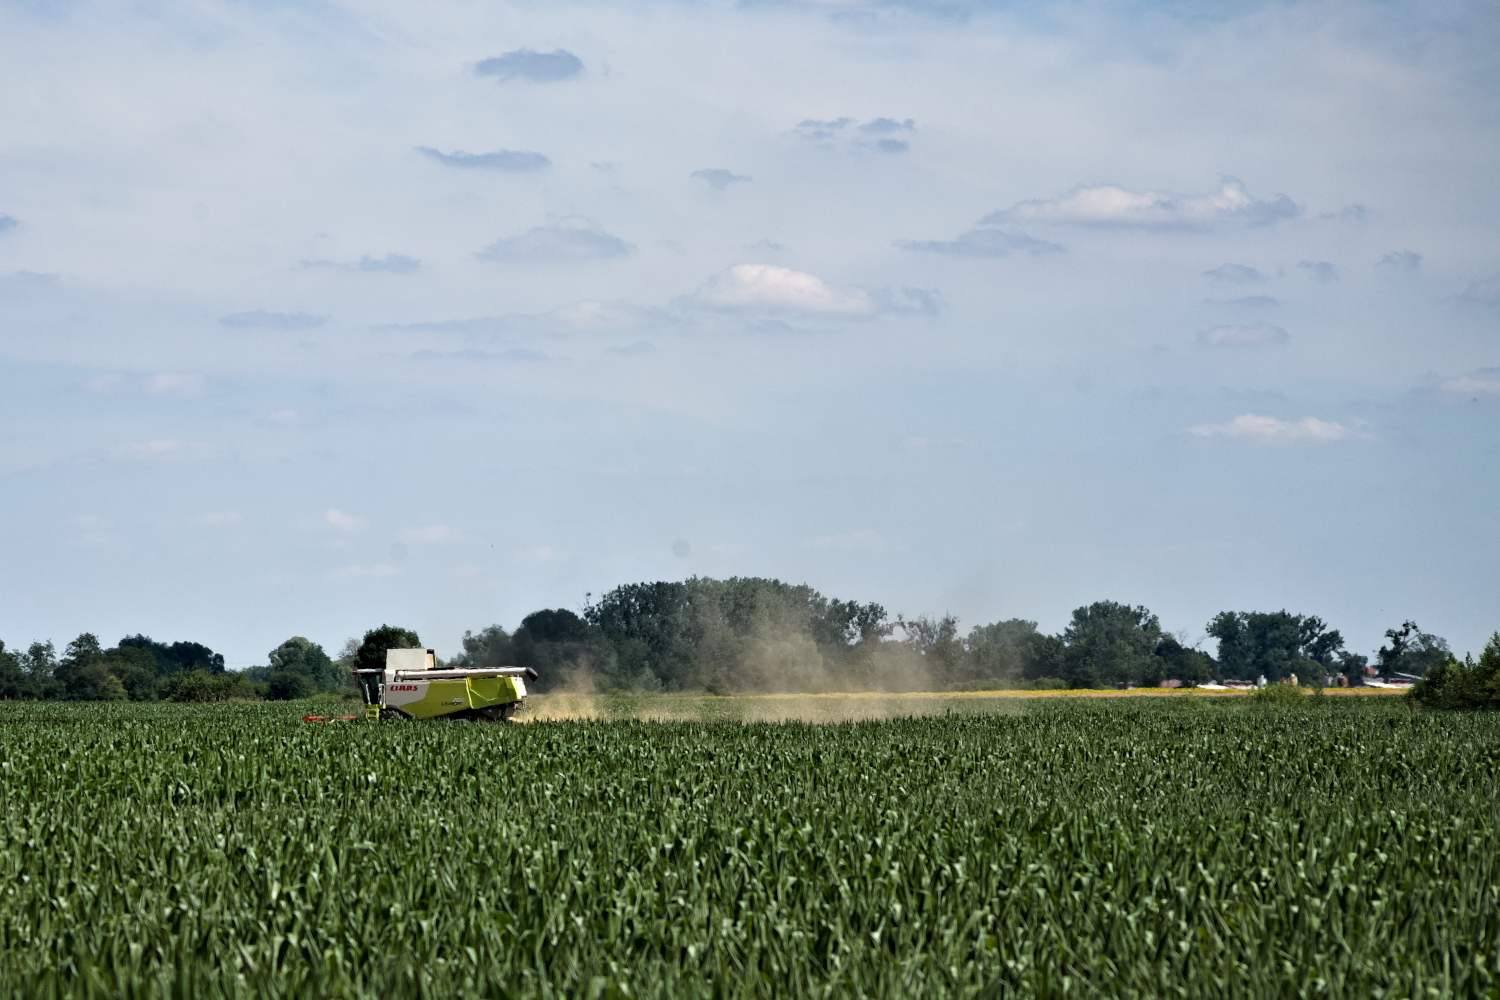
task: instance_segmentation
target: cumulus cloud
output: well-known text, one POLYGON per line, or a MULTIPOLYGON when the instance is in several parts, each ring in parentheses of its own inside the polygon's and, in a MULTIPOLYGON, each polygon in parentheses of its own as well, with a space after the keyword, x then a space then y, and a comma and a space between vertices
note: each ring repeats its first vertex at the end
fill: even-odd
POLYGON ((620 302, 606 302, 586 300, 557 308, 539 318, 547 321, 548 325, 562 326, 569 329, 593 331, 625 329, 660 322, 664 319, 659 310, 620 302))
POLYGON ((1188 429, 1188 433, 1201 438, 1218 438, 1247 441, 1259 444, 1280 445, 1321 444, 1350 439, 1356 432, 1348 426, 1307 416, 1297 420, 1287 421, 1267 416, 1244 414, 1222 424, 1200 424, 1188 429))
POLYGON ((302 262, 302 266, 312 268, 324 267, 358 271, 369 273, 397 273, 402 274, 413 273, 419 270, 421 266, 420 260, 399 254, 388 254, 381 258, 373 258, 365 255, 355 262, 339 262, 324 260, 302 262))
POLYGON ((266 425, 284 427, 304 426, 308 421, 305 416, 295 409, 288 408, 274 411, 261 418, 258 422, 266 425))
POLYGON ((238 511, 229 511, 211 512, 198 515, 192 518, 192 525, 203 527, 229 527, 241 525, 244 519, 238 511))
POLYGON ((1420 254, 1407 250, 1394 251, 1383 256, 1378 263, 1379 266, 1402 271, 1414 272, 1420 269, 1423 258, 1420 254))
POLYGON ((543 362, 551 360, 545 352, 517 347, 496 351, 470 350, 448 351, 421 350, 413 353, 409 356, 411 360, 424 362, 429 361, 457 360, 479 362, 543 362))
POLYGON ((1490 306, 1500 306, 1500 273, 1492 276, 1474 281, 1460 297, 1463 301, 1490 306))
POLYGON ((546 226, 533 228, 523 233, 497 241, 475 254, 479 259, 493 261, 531 261, 554 262, 609 258, 627 255, 635 249, 632 245, 602 230, 596 222, 579 217, 570 217, 546 226))
POLYGON ((1488 368, 1471 375, 1467 375, 1445 380, 1439 383, 1439 390, 1445 394, 1474 399, 1485 397, 1500 397, 1500 368, 1488 368))
POLYGON ((1335 281, 1338 277, 1338 270, 1331 262, 1323 261, 1302 261, 1296 266, 1315 280, 1324 283, 1335 281))
POLYGON ((1280 219, 1294 217, 1302 210, 1284 194, 1268 201, 1251 197, 1240 181, 1227 177, 1219 191, 1203 195, 1181 195, 1159 192, 1134 192, 1114 185, 1081 186, 1059 199, 1026 201, 986 217, 981 224, 997 224, 1007 222, 1069 224, 1102 227, 1129 227, 1153 229, 1210 229, 1271 224, 1280 219))
POLYGON ((150 462, 178 462, 210 460, 218 456, 218 450, 209 444, 167 440, 160 440, 151 442, 123 444, 110 449, 111 457, 121 461, 150 462))
POLYGON ((811 274, 773 265, 759 264, 739 264, 731 267, 712 278, 693 297, 698 304, 725 311, 774 312, 834 316, 869 316, 877 312, 880 304, 876 297, 864 290, 836 288, 811 274))
POLYGON ((366 272, 412 273, 420 269, 420 261, 410 257, 398 254, 387 254, 384 258, 376 259, 368 256, 364 256, 352 265, 353 269, 366 272))
POLYGON ((583 71, 583 64, 580 59, 568 51, 559 49, 548 53, 537 52, 526 48, 521 48, 501 55, 483 60, 475 65, 475 72, 480 75, 495 77, 502 81, 526 80, 532 82, 557 82, 578 76, 583 71))
POLYGON ((857 127, 860 132, 873 135, 888 135, 903 132, 915 132, 915 124, 913 119, 898 121, 890 118, 880 117, 857 127))
POLYGON ((915 131, 914 120, 897 121, 890 118, 878 118, 857 127, 861 137, 856 146, 863 149, 880 153, 903 153, 910 147, 907 140, 894 137, 899 133, 915 131))
MULTIPOLYGON (((913 133, 916 129, 914 120, 899 121, 891 118, 881 117, 857 126, 852 144, 855 149, 884 153, 902 153, 910 146, 907 140, 895 137, 903 133, 913 133)), ((854 120, 848 116, 830 120, 805 119, 795 127, 795 133, 804 138, 821 142, 836 139, 854 120)))
POLYGON ((1252 347, 1285 344, 1289 338, 1287 331, 1280 327, 1262 323, 1245 325, 1221 325, 1200 332, 1196 337, 1199 343, 1211 346, 1232 347, 1252 347))
POLYGON ((736 182, 751 182, 752 178, 746 175, 738 175, 726 169, 718 168, 706 168, 692 172, 691 177, 702 180, 716 190, 723 190, 729 185, 736 182))
POLYGON ((350 533, 359 532, 368 527, 368 520, 345 513, 338 509, 328 509, 323 516, 322 523, 339 531, 350 533))
POLYGON ((372 328, 378 331, 425 333, 487 339, 493 342, 508 337, 534 335, 564 335, 577 332, 621 332, 650 327, 656 330, 675 321, 667 311, 628 303, 586 300, 561 307, 542 314, 512 314, 504 316, 430 321, 402 324, 383 324, 372 328))
POLYGON ((184 373, 166 372, 153 375, 147 379, 146 386, 148 394, 181 398, 190 398, 202 395, 206 385, 206 376, 199 373, 184 373))
POLYGON ((8 215, 0 214, 0 234, 15 228, 19 225, 18 220, 8 215))
POLYGON ((331 317, 298 312, 292 313, 278 313, 261 310, 254 310, 229 315, 221 318, 220 323, 226 327, 237 328, 304 329, 323 326, 331 317))
POLYGON ((331 580, 376 579, 397 575, 400 571, 393 567, 384 565, 365 566, 361 565, 350 565, 328 573, 327 578, 331 580))
POLYGON ((1358 222, 1363 221, 1369 216, 1370 212, 1368 208, 1358 203, 1351 203, 1336 213, 1323 213, 1319 218, 1326 219, 1335 219, 1358 222))
POLYGON ((542 153, 526 151, 498 150, 486 153, 473 154, 460 150, 448 153, 429 147, 416 147, 418 152, 445 165, 465 169, 487 169, 517 172, 534 171, 550 166, 551 160, 542 153))
POLYGON ((999 258, 1007 256, 1014 252, 1028 253, 1034 256, 1062 252, 1066 249, 1060 244, 1036 239, 1023 233, 992 228, 973 229, 950 241, 919 240, 897 240, 893 245, 906 250, 956 256, 999 258))
POLYGON ((403 542, 415 544, 426 544, 431 545, 448 543, 460 540, 461 536, 458 532, 444 525, 432 525, 423 527, 405 528, 400 533, 400 537, 403 542))
POLYGON ((852 119, 845 117, 827 121, 810 119, 804 120, 795 127, 797 134, 805 138, 822 140, 834 138, 839 132, 851 123, 852 119))
POLYGON ((1225 263, 1219 267, 1203 272, 1203 276, 1216 281, 1235 283, 1248 283, 1263 280, 1263 275, 1255 268, 1245 265, 1234 263, 1225 263))

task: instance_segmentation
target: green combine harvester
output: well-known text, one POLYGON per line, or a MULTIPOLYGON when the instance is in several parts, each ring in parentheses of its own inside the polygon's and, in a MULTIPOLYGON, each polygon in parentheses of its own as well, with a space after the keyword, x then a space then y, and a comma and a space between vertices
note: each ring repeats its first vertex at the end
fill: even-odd
POLYGON ((365 718, 369 720, 434 719, 481 722, 507 722, 527 696, 525 679, 536 680, 538 675, 531 668, 507 667, 480 669, 436 669, 434 649, 387 649, 385 669, 358 670, 366 703, 365 718))

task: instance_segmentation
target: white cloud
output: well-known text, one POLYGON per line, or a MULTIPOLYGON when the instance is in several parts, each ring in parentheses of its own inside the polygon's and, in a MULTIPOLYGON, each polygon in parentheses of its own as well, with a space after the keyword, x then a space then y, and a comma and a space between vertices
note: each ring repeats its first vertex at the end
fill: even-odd
POLYGON ((882 535, 876 531, 867 529, 842 534, 811 537, 804 542, 806 546, 816 551, 843 553, 883 553, 888 551, 889 547, 882 535))
POLYGON ((279 313, 262 310, 254 310, 225 316, 219 321, 223 325, 233 328, 263 328, 289 330, 314 328, 324 325, 330 318, 325 315, 315 315, 301 312, 289 313, 279 313))
POLYGON ((1441 391, 1454 395, 1473 397, 1479 396, 1500 395, 1500 379, 1486 379, 1469 376, 1462 376, 1446 380, 1440 383, 1439 387, 1441 391))
POLYGON ((210 460, 218 456, 218 450, 209 444, 166 440, 159 440, 145 443, 134 443, 119 445, 110 449, 111 457, 124 461, 156 461, 165 462, 210 460))
POLYGON ((466 169, 490 169, 506 171, 534 171, 550 166, 551 160, 543 154, 531 151, 498 150, 486 153, 474 154, 459 150, 452 153, 446 153, 430 147, 417 147, 418 152, 445 165, 466 169))
POLYGON ((738 182, 749 182, 754 179, 749 176, 736 174, 727 169, 719 168, 706 168, 691 172, 691 177, 702 180, 714 189, 722 191, 730 184, 738 182))
POLYGON ((1218 267, 1204 272, 1203 276, 1218 281, 1224 281, 1236 283, 1247 283, 1262 280, 1264 276, 1256 269, 1246 265, 1235 263, 1226 263, 1218 267))
POLYGON ((432 525, 430 526, 403 529, 400 533, 400 537, 404 542, 419 544, 440 544, 456 541, 461 538, 459 533, 444 525, 432 525))
POLYGON ((1423 259, 1422 255, 1409 250, 1400 250, 1386 254, 1377 262, 1379 266, 1401 271, 1414 272, 1420 270, 1423 259))
POLYGON ((732 311, 754 311, 846 316, 870 316, 878 310, 877 302, 871 294, 861 289, 841 289, 829 285, 814 275, 774 265, 756 264, 737 264, 715 276, 695 294, 696 302, 711 308, 732 311))
POLYGON ((577 76, 583 71, 583 64, 579 58, 570 52, 560 49, 547 53, 523 48, 480 61, 475 67, 476 74, 495 77, 502 81, 524 80, 541 83, 563 81, 577 76))
POLYGON ((550 563, 559 558, 561 554, 548 545, 537 545, 511 553, 512 562, 528 565, 541 565, 550 563))
POLYGON ((1023 222, 1172 229, 1198 229, 1264 225, 1300 214, 1300 208, 1283 194, 1267 202, 1250 196, 1238 180, 1226 177, 1219 191, 1203 195, 1180 195, 1153 191, 1135 192, 1114 185, 1081 186, 1059 199, 1026 201, 987 217, 980 223, 986 225, 1004 222, 1023 222))
POLYGON ((929 252, 952 256, 987 257, 1004 257, 1014 252, 1025 252, 1035 256, 1064 252, 1065 248, 1060 244, 1035 239, 1023 233, 991 228, 969 230, 950 241, 926 240, 897 240, 894 245, 902 249, 921 252, 929 252))
POLYGON ((1462 300, 1488 306, 1500 306, 1500 273, 1492 276, 1474 281, 1460 297, 1462 300))
POLYGON ((181 398, 190 398, 202 395, 206 385, 206 377, 199 373, 187 373, 165 372, 150 376, 147 380, 147 390, 151 395, 170 396, 181 398))
POLYGON ((192 523, 197 526, 208 527, 230 527, 242 524, 244 519, 238 511, 207 512, 192 518, 192 523))
POLYGON ((368 527, 368 523, 366 519, 347 514, 337 509, 330 509, 323 515, 323 523, 340 531, 351 533, 361 531, 368 527))
POLYGON ((365 566, 361 565, 350 565, 328 573, 327 578, 331 580, 374 579, 387 577, 398 574, 400 571, 393 567, 384 565, 365 566))
POLYGON ((286 427, 299 426, 307 422, 296 409, 283 409, 268 414, 263 418, 262 423, 286 427))
POLYGON ((1338 271, 1335 265, 1327 261, 1304 261, 1298 263, 1297 267, 1315 280, 1324 283, 1335 281, 1338 277, 1338 271))
POLYGON ((1201 438, 1222 438, 1244 440, 1262 444, 1284 444, 1289 445, 1327 443, 1348 439, 1354 436, 1355 430, 1337 423, 1324 421, 1309 416, 1290 422, 1267 416, 1244 414, 1222 424, 1202 424, 1189 428, 1188 433, 1201 438))
POLYGON ((1280 327, 1264 323, 1255 323, 1246 325, 1221 325, 1200 332, 1197 336, 1198 343, 1212 346, 1231 347, 1252 347, 1285 344, 1289 338, 1287 331, 1280 327))
POLYGON ((377 258, 366 255, 353 262, 344 262, 328 260, 304 260, 301 265, 305 268, 327 268, 370 273, 379 273, 410 274, 421 270, 421 261, 405 255, 388 253, 382 258, 377 258))
POLYGON ((537 227, 511 237, 502 238, 475 254, 480 260, 510 262, 527 261, 559 262, 611 258, 628 255, 635 250, 633 245, 602 230, 597 222, 580 217, 568 217, 547 226, 537 227))
POLYGON ((612 302, 584 301, 556 309, 537 318, 537 327, 549 326, 549 320, 558 325, 571 329, 586 330, 608 330, 638 327, 653 321, 661 322, 665 319, 654 310, 626 303, 612 302))

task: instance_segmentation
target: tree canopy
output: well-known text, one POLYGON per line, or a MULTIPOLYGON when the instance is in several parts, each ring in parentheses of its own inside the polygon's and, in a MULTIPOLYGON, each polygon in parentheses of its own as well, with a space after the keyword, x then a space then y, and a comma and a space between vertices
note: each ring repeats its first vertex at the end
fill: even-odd
POLYGON ((1223 677, 1248 680, 1263 675, 1272 683, 1296 673, 1301 680, 1316 676, 1321 684, 1321 677, 1336 666, 1345 641, 1337 630, 1329 630, 1321 617, 1294 615, 1283 610, 1275 612, 1222 612, 1208 623, 1207 633, 1219 641, 1218 661, 1223 677))
MULTIPOLYGON (((808 585, 756 577, 629 583, 587 600, 581 609, 545 608, 526 615, 512 633, 497 623, 462 635, 462 649, 448 663, 460 667, 529 666, 540 676, 531 686, 537 692, 562 688, 656 691, 978 690, 1015 685, 1089 687, 1153 685, 1170 680, 1192 685, 1218 679, 1297 678, 1316 685, 1340 669, 1358 684, 1366 659, 1345 649, 1342 635, 1319 617, 1288 612, 1221 611, 1206 626, 1207 635, 1218 641, 1217 658, 1164 629, 1157 615, 1144 606, 1104 600, 1077 607, 1059 634, 1044 634, 1035 621, 1009 617, 962 631, 953 614, 890 617, 882 605, 827 597, 808 585)), ((387 649, 423 647, 417 632, 384 623, 345 644, 337 661, 309 637, 292 635, 269 652, 266 664, 238 673, 226 671, 223 656, 194 641, 158 642, 143 634, 129 635, 107 650, 93 633, 80 634, 58 655, 51 643, 34 642, 23 652, 0 643, 0 699, 149 700, 217 700, 255 696, 290 698, 349 689, 355 669, 383 669, 387 649)), ((1426 691, 1477 689, 1453 657, 1446 642, 1409 622, 1389 631, 1377 656, 1382 672, 1434 677, 1426 691)))

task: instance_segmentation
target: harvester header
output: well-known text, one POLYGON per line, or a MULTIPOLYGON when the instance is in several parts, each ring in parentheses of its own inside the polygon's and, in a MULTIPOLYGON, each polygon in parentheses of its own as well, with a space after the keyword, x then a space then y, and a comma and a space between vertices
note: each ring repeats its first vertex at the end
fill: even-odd
POLYGON ((518 667, 437 669, 435 650, 422 648, 387 649, 384 669, 359 669, 366 701, 366 719, 427 719, 440 718, 458 721, 509 721, 527 696, 526 679, 535 680, 538 674, 530 668, 518 667))

